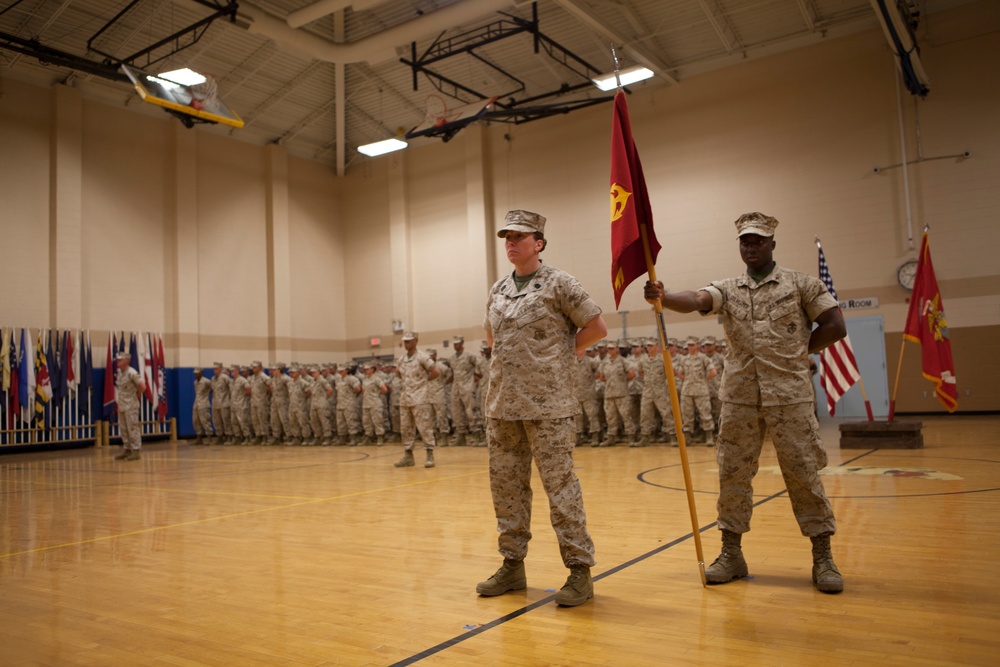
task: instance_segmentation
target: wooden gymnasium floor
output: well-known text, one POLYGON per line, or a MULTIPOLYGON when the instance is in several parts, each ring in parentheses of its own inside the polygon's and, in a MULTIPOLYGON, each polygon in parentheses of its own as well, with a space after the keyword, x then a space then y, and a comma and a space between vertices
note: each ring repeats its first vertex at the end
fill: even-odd
MULTIPOLYGON (((827 665, 1000 665, 1000 475, 1000 419, 996 417, 924 418, 924 450, 840 450, 836 424, 823 425, 833 473, 824 478, 840 523, 833 550, 847 583, 843 595, 818 594, 810 583, 810 542, 798 534, 769 443, 757 479, 754 530, 743 539, 752 577, 722 586, 701 587, 677 449, 580 448, 576 456, 598 558, 595 599, 578 608, 557 608, 551 597, 565 577, 548 520, 544 493, 536 486, 535 536, 527 562, 529 590, 490 599, 476 597, 474 585, 498 567, 484 448, 441 448, 435 470, 392 468, 401 446, 345 448, 192 447, 184 443, 148 444, 139 463, 113 462, 117 448, 0 456, 0 662, 4 665, 827 665)), ((717 485, 713 450, 692 446, 690 455, 706 558, 715 558, 719 538, 712 523, 717 485)))

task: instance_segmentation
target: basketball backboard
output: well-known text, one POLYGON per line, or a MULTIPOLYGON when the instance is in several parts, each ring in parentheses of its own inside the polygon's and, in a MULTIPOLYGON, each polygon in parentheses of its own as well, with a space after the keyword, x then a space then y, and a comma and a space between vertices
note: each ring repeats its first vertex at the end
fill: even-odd
POLYGON ((179 118, 188 128, 197 122, 219 123, 242 129, 244 121, 213 93, 207 96, 199 93, 195 86, 188 86, 155 76, 137 68, 122 64, 121 69, 133 83, 137 92, 144 101, 161 107, 179 118))
POLYGON ((422 136, 440 137, 446 142, 459 131, 487 113, 497 99, 496 96, 465 104, 459 104, 457 100, 446 100, 442 97, 437 95, 428 96, 427 105, 427 115, 422 123, 416 126, 406 133, 405 137, 409 139, 422 136))

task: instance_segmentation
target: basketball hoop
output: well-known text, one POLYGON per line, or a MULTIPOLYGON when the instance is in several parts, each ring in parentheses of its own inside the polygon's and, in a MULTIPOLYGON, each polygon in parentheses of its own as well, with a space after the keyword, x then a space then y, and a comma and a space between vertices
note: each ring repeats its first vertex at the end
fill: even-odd
POLYGON ((206 79, 204 82, 191 86, 190 90, 192 97, 190 104, 193 109, 212 111, 218 108, 218 86, 217 81, 213 75, 205 75, 206 79))
POLYGON ((447 117, 448 109, 447 104, 443 97, 432 93, 425 98, 425 107, 426 113, 424 123, 434 127, 440 127, 447 123, 447 117))

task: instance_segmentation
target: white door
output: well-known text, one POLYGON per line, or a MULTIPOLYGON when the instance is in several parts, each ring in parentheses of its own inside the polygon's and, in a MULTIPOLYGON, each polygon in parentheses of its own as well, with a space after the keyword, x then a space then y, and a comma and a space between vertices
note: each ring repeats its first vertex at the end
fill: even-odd
MULTIPOLYGON (((875 419, 888 417, 889 400, 884 331, 884 318, 880 315, 859 317, 845 318, 849 336, 867 396, 875 419)), ((860 386, 856 383, 837 403, 835 417, 868 419, 860 386)), ((821 419, 829 418, 826 402, 826 395, 819 382, 818 372, 813 378, 816 391, 818 414, 821 419)), ((814 358, 819 368, 819 359, 817 354, 814 358)))

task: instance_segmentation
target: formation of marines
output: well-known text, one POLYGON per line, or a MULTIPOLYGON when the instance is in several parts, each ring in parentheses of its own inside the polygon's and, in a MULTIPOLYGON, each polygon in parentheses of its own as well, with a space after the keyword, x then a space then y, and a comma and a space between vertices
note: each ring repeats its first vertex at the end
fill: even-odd
MULTIPOLYGON (((212 371, 195 369, 195 397, 191 415, 197 444, 258 445, 380 445, 401 441, 400 403, 404 390, 396 360, 372 359, 343 364, 263 364, 257 360, 248 366, 214 364, 212 371)), ((582 411, 577 418, 578 445, 643 447, 657 442, 677 446, 677 436, 658 339, 639 339, 599 344, 589 349, 574 369, 574 389, 582 411)), ((428 390, 429 413, 437 446, 485 446, 483 413, 492 350, 482 341, 478 355, 466 351, 463 336, 452 338, 453 355, 439 359, 433 347, 423 351, 439 371, 428 390)), ((718 393, 724 365, 725 342, 711 337, 668 340, 687 441, 713 446, 721 408, 718 393)))
MULTIPOLYGON (((198 445, 376 445, 401 441, 400 405, 404 390, 396 360, 372 359, 343 364, 285 364, 277 361, 267 367, 258 360, 247 366, 214 363, 213 369, 195 369, 192 421, 198 445)), ((429 348, 425 352, 439 371, 428 392, 436 446, 484 446, 482 410, 489 373, 489 349, 483 340, 479 355, 465 351, 463 336, 453 338, 454 355, 437 360, 437 351, 429 348)))

